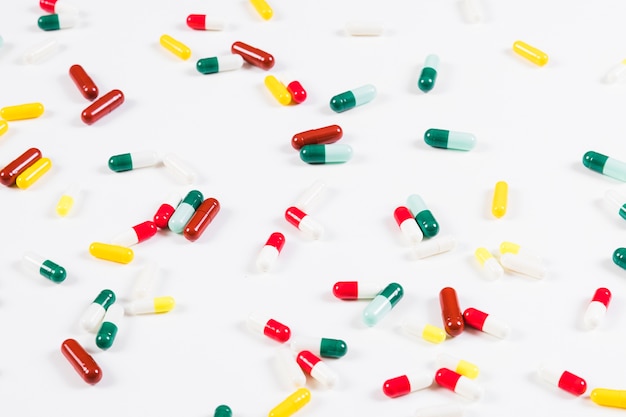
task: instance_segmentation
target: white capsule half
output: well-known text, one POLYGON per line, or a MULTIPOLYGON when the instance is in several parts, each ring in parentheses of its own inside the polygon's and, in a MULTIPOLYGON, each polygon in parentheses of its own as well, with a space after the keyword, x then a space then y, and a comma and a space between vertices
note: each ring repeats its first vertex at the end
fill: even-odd
POLYGON ((304 387, 306 383, 306 376, 304 372, 297 362, 294 353, 284 346, 280 346, 276 352, 276 365, 280 376, 285 381, 287 385, 295 387, 304 387))
POLYGON ((310 372, 311 377, 326 387, 331 388, 337 384, 338 378, 338 374, 333 370, 323 361, 318 361, 313 367, 310 372))
POLYGON ((421 229, 417 223, 414 218, 410 218, 403 221, 399 226, 401 231, 405 237, 407 241, 414 245, 420 244, 423 239, 423 233, 421 229))
POLYGON ((509 337, 511 330, 509 325, 494 318, 490 315, 488 315, 484 322, 482 327, 482 331, 495 337, 502 339, 509 337))
POLYGON ((131 292, 131 299, 133 300, 145 298, 149 297, 153 292, 158 276, 158 266, 157 262, 149 261, 143 267, 135 279, 133 285, 131 292))
POLYGON ((543 279, 546 274, 546 270, 544 266, 537 258, 530 256, 519 254, 505 253, 500 256, 500 263, 505 269, 538 279, 543 279))
POLYGON ((588 305, 583 318, 583 323, 585 328, 590 330, 595 328, 601 323, 605 316, 607 311, 607 307, 601 302, 597 301, 591 301, 588 305))
POLYGON ((412 248, 413 254, 416 259, 421 259, 446 252, 452 250, 456 245, 456 240, 451 237, 444 236, 440 237, 434 238, 424 241, 417 245, 412 248))
POLYGON ((415 413, 413 417, 461 417, 464 415, 466 407, 459 404, 442 404, 418 409, 415 413))
POLYGON ((314 240, 319 240, 322 236, 324 231, 323 226, 314 219, 309 215, 307 215, 303 218, 302 218, 297 228, 307 236, 314 240))
POLYGON ((464 18, 466 22, 474 24, 479 23, 483 20, 483 14, 479 4, 478 5, 479 0, 461 0, 460 6, 464 18))
POLYGON ((351 36, 379 36, 383 33, 384 29, 383 25, 381 23, 372 21, 350 21, 346 23, 345 28, 346 32, 351 36))
POLYGON ((93 333, 97 331, 107 310, 103 306, 95 302, 90 304, 86 310, 83 313, 80 319, 80 324, 82 328, 89 332, 93 333))
POLYGON ((174 154, 171 153, 164 156, 162 161, 164 165, 171 174, 180 181, 186 184, 192 184, 196 182, 197 178, 197 173, 184 161, 174 154))
POLYGON ((326 183, 322 180, 318 179, 300 194, 293 205, 306 213, 307 213, 312 206, 316 203, 323 194, 326 188, 326 183))
POLYGON ((626 78, 626 58, 618 64, 611 68, 607 73, 604 78, 605 83, 610 84, 619 82, 623 82, 626 78))
POLYGON ((43 62, 51 57, 57 53, 60 49, 59 45, 55 39, 49 39, 45 41, 32 47, 27 51, 23 57, 24 62, 27 64, 38 64, 43 62))
POLYGON ((462 375, 458 380, 454 390, 454 392, 468 399, 473 400, 478 400, 483 396, 484 390, 482 386, 473 380, 468 378, 462 375))

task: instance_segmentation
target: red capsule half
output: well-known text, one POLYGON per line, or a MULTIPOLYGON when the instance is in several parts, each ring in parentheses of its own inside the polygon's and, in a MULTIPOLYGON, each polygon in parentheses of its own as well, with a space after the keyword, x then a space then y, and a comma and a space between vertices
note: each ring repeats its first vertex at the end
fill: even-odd
POLYGON ((81 117, 82 121, 87 124, 90 125, 94 123, 120 106, 124 101, 124 95, 122 91, 115 89, 105 94, 96 100, 82 112, 81 117))
POLYGON ((102 378, 102 370, 90 354, 74 339, 67 339, 62 343, 61 348, 62 353, 85 382, 92 384, 98 383, 102 378))

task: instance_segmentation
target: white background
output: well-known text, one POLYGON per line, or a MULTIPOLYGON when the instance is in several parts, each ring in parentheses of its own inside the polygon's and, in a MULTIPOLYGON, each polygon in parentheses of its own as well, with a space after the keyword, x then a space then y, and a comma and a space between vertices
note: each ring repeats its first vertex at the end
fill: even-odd
POLYGON ((611 262, 613 250, 626 245, 625 222, 604 205, 603 194, 621 183, 586 169, 580 159, 590 149, 626 161, 624 104, 626 84, 604 85, 603 74, 626 57, 623 1, 478 1, 485 20, 475 26, 464 21, 457 1, 321 1, 273 0, 274 18, 264 22, 247 1, 72 1, 82 13, 76 28, 44 33, 35 24, 43 13, 36 1, 6 2, 0 14, 0 107, 37 101, 45 105, 45 114, 38 119, 12 122, 0 141, 0 165, 6 165, 29 147, 37 147, 54 162, 51 170, 28 190, 2 187, 0 197, 3 222, 0 285, 0 412, 17 416, 56 415, 212 416, 216 405, 228 404, 239 417, 264 415, 294 390, 283 383, 272 365, 278 343, 247 331, 244 320, 252 311, 262 311, 290 326, 294 334, 345 339, 350 350, 344 358, 327 361, 341 379, 331 391, 308 381, 313 397, 300 416, 411 416, 420 407, 455 402, 468 404, 467 417, 522 416, 534 413, 589 417, 618 415, 623 411, 596 406, 587 396, 594 387, 626 389, 622 358, 626 343, 626 272, 611 262), (91 242, 108 240, 127 228, 151 218, 167 193, 181 186, 162 166, 115 174, 106 167, 109 156, 141 150, 176 153, 199 173, 197 189, 221 202, 221 211, 198 242, 165 231, 133 248, 136 258, 127 266, 96 259, 87 252, 91 242), (106 353, 93 348, 93 335, 81 331, 77 323, 82 312, 103 288, 112 289, 124 304, 141 267, 151 260, 159 262, 159 279, 154 295, 173 295, 178 303, 170 314, 124 317, 116 344, 106 353), (511 339, 502 340, 471 330, 438 346, 407 338, 397 330, 404 317, 441 326, 438 293, 445 285, 456 288, 462 309, 476 307, 511 325, 511 339), (433 388, 395 399, 384 397, 381 388, 384 380, 410 372, 436 372, 435 356, 444 351, 479 365, 484 398, 474 404, 445 389, 433 388), (412 259, 392 214, 413 192, 421 195, 441 225, 441 235, 455 236, 459 245, 451 252, 419 261, 412 259), (486 280, 472 254, 479 245, 496 250, 507 239, 544 258, 549 272, 543 281, 509 273, 496 282, 486 280), (375 328, 365 328, 360 318, 367 301, 345 302, 332 297, 332 283, 347 280, 402 283, 406 296, 375 328), (354 147, 354 159, 343 165, 306 165, 289 143, 294 133, 338 123, 344 131, 342 142, 354 147), (117 87, 127 96, 124 105, 90 127, 80 122, 81 111, 89 104, 73 85, 67 69, 81 63, 104 93, 117 87), (228 54, 233 41, 245 42, 274 54, 276 66, 268 72, 247 65, 233 72, 201 76, 194 68, 198 58, 228 54), (317 178, 326 181, 327 189, 309 213, 326 228, 321 241, 309 241, 283 219, 285 209, 317 178), (61 342, 72 336, 88 347, 105 375, 96 386, 85 385, 60 352, 61 342), (478 144, 470 153, 435 149, 424 144, 423 134, 429 127, 472 132, 478 144), (584 377, 590 389, 580 398, 538 380, 536 369, 544 361, 584 377), (30 249, 66 267, 69 277, 59 286, 20 269, 21 256, 30 249), (308 90, 309 98, 301 105, 280 106, 262 84, 269 73, 286 82, 296 79, 308 90), (369 83, 376 85, 379 95, 370 103, 339 115, 327 106, 332 95, 369 83), (591 333, 580 326, 587 302, 601 285, 614 292, 605 322, 591 333), (253 266, 259 249, 274 230, 285 234, 287 243, 272 272, 258 274, 253 266), (29 67, 20 61, 30 47, 52 36, 63 48, 47 62, 29 67), (435 89, 426 95, 415 87, 425 56, 437 53, 442 61, 435 89), (352 19, 378 20, 385 25, 382 37, 350 38, 342 29, 352 19), (64 189, 74 181, 83 187, 82 197, 68 218, 56 217, 55 206, 64 189), (221 32, 192 31, 184 22, 190 12, 223 17, 227 27, 221 32), (511 47, 518 38, 549 53, 550 62, 542 69, 514 54, 511 47), (495 219, 490 212, 493 187, 499 179, 509 182, 509 207, 505 218, 495 219), (184 62, 158 45, 165 32, 192 48, 192 58, 184 62))

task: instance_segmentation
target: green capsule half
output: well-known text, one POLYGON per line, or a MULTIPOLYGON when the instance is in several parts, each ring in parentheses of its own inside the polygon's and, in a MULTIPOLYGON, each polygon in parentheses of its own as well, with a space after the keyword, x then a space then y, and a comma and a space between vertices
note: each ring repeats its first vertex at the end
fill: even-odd
POLYGON ((101 325, 96 337, 96 344, 100 349, 105 350, 109 349, 113 345, 118 329, 117 325, 111 322, 105 321, 101 325))
POLYGON ((621 181, 626 182, 626 163, 607 156, 594 151, 589 151, 584 154, 582 161, 584 166, 594 171, 621 181))
POLYGON ((403 296, 404 292, 401 285, 397 283, 390 283, 367 305, 363 312, 363 321, 367 326, 371 327, 377 324, 383 317, 387 315, 403 296))
POLYGON ((426 93, 430 91, 434 88, 437 77, 437 71, 439 63, 439 58, 436 54, 431 54, 426 57, 423 69, 422 69, 417 85, 420 90, 426 93))
POLYGON ((105 310, 109 308, 116 300, 116 297, 113 291, 108 289, 105 289, 100 292, 98 296, 94 299, 93 303, 95 303, 101 305, 105 310))
POLYGON ((407 206, 414 217, 425 237, 433 237, 438 234, 440 228, 438 223, 420 196, 416 194, 411 194, 407 200, 407 206))
POLYGON ((219 405, 216 409, 214 415, 214 417, 232 417, 232 411, 230 407, 226 405, 219 405))
POLYGON ((344 163, 351 159, 352 155, 352 148, 350 145, 342 144, 315 144, 311 145, 305 145, 299 150, 301 160, 310 164, 321 164, 344 163))
POLYGON ((615 250, 612 257, 614 263, 618 266, 624 269, 626 269, 626 248, 622 247, 615 250))
POLYGON ((424 141, 429 145, 433 147, 456 150, 468 151, 474 148, 476 142, 476 138, 473 134, 464 132, 459 132, 437 129, 428 129, 424 135, 424 141))
POLYGON ((320 344, 320 356, 330 358, 339 358, 344 356, 347 352, 347 344, 342 340, 336 339, 322 338, 320 344))
POLYGON ((75 25, 76 21, 76 17, 72 12, 67 14, 53 14, 45 15, 41 16, 38 20, 38 24, 39 28, 45 31, 51 31, 58 30, 71 27, 75 25))
POLYGON ((40 274, 51 281, 57 283, 63 282, 66 278, 67 274, 65 268, 49 260, 45 260, 41 265, 40 270, 40 274))
POLYGON ((330 108, 334 111, 338 113, 346 111, 358 106, 368 103, 376 97, 377 91, 374 85, 368 84, 352 90, 350 90, 332 97, 330 101, 330 108))

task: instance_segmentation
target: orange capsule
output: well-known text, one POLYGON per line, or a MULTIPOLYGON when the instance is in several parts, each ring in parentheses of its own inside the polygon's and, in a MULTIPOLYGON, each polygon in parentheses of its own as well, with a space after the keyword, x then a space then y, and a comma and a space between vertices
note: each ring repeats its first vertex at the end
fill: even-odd
POLYGON ((69 75, 84 97, 89 100, 92 101, 97 98, 99 93, 98 88, 90 77, 83 68, 81 65, 75 64, 70 67, 69 71, 69 75))
POLYGON ((213 220, 219 211, 220 209, 220 203, 214 198, 209 198, 203 201, 187 223, 183 232, 183 236, 190 241, 196 241, 203 233, 206 228, 213 220))
POLYGON ((270 54, 264 51, 239 41, 232 43, 231 49, 231 53, 240 55, 247 63, 258 67, 265 70, 271 69, 275 65, 274 57, 270 54))
POLYGON ((90 125, 101 119, 103 117, 108 114, 121 105, 124 101, 124 95, 121 91, 116 89, 105 94, 96 100, 82 112, 81 117, 83 122, 90 125))
POLYGON ((341 127, 337 125, 331 125, 326 127, 305 131, 297 134, 293 136, 291 144, 294 149, 299 150, 304 146, 314 144, 330 144, 336 142, 344 135, 341 127))
POLYGON ((449 335, 453 337, 457 336, 463 332, 464 328, 464 320, 462 312, 460 308, 456 292, 452 287, 445 287, 440 292, 440 304, 442 313, 442 317, 445 331, 449 335))
POLYGON ((62 353, 74 368, 84 381, 92 385, 98 383, 102 378, 102 370, 90 354, 74 339, 67 339, 62 343, 61 348, 62 353))

